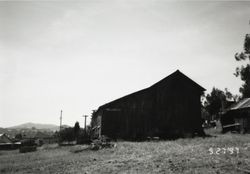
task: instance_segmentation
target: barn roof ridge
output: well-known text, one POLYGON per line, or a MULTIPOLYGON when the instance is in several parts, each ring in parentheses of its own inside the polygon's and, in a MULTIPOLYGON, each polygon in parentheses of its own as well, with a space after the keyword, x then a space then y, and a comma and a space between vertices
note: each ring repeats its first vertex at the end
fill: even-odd
POLYGON ((152 85, 151 87, 156 86, 163 82, 167 80, 169 80, 173 77, 179 75, 180 75, 186 78, 187 79, 200 89, 201 91, 205 91, 207 89, 205 89, 193 80, 187 76, 178 69, 176 71, 166 77, 152 85))
POLYGON ((159 81, 148 87, 137 91, 124 96, 114 100, 105 104, 100 106, 98 109, 99 111, 99 109, 109 105, 110 104, 120 100, 126 98, 130 96, 144 92, 148 90, 151 90, 163 82, 170 79, 179 74, 180 75, 186 78, 190 81, 202 91, 205 91, 205 89, 191 79, 184 74, 178 69, 177 70, 164 78, 159 81))

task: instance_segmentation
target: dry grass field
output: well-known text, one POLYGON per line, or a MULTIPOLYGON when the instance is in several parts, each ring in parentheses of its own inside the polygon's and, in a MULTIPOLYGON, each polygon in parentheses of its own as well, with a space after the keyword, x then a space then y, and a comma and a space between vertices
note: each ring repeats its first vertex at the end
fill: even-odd
POLYGON ((22 154, 17 151, 0 151, 0 173, 207 173, 229 173, 233 174, 238 173, 250 173, 250 135, 230 134, 219 134, 212 130, 210 132, 214 137, 205 138, 179 139, 172 141, 144 142, 117 142, 116 148, 109 148, 93 151, 84 146, 69 146, 59 147, 56 145, 44 145, 37 150, 39 151, 22 154))

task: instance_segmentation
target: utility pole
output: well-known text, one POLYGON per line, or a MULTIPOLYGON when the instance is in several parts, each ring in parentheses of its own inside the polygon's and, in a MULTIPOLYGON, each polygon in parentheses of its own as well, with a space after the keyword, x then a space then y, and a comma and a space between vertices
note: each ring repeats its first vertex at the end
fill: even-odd
POLYGON ((85 136, 87 134, 86 125, 86 119, 88 116, 87 115, 83 115, 84 118, 85 116, 85 128, 84 126, 85 132, 85 136))
POLYGON ((60 132, 62 128, 62 113, 63 111, 61 109, 60 118, 60 132))

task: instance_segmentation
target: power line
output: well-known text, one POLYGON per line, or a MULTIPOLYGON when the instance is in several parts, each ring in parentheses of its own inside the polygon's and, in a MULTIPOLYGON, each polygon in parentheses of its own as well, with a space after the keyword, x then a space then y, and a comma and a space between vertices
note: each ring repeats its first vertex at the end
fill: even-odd
POLYGON ((59 128, 61 132, 62 126, 62 113, 63 111, 61 109, 60 116, 60 128, 59 128))
POLYGON ((85 128, 85 135, 87 133, 86 128, 86 120, 88 116, 86 115, 81 116, 84 117, 85 117, 85 125, 84 130, 85 128))

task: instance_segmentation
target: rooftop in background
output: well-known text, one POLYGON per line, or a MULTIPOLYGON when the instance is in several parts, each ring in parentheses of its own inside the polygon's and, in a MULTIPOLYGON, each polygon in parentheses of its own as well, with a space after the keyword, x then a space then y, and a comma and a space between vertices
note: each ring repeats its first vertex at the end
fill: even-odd
POLYGON ((240 101, 231 107, 230 110, 234 110, 241 109, 250 108, 250 98, 246 98, 241 100, 240 101))
POLYGON ((5 134, 0 134, 0 144, 12 143, 12 140, 5 134))

